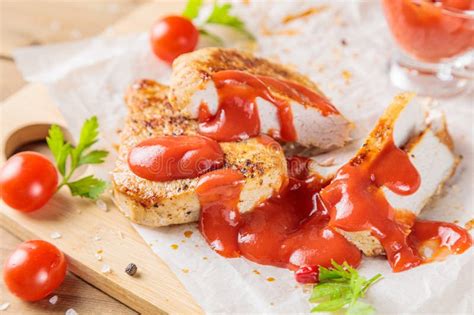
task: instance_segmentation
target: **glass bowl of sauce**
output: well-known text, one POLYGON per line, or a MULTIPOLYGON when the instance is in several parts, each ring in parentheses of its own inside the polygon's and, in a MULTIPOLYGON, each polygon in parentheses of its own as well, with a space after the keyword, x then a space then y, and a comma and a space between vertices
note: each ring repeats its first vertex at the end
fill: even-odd
POLYGON ((382 0, 384 11, 389 28, 399 49, 392 58, 390 76, 393 84, 400 88, 417 92, 423 95, 442 96, 455 94, 463 90, 473 79, 472 63, 474 62, 474 0, 382 0))

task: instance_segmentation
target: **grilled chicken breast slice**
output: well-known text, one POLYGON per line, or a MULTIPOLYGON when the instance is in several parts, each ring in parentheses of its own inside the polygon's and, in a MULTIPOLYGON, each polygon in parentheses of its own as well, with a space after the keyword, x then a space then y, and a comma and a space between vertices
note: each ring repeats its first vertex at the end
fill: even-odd
MULTIPOLYGON (((182 109, 193 118, 197 118, 199 114, 199 109, 202 103, 206 104, 211 114, 216 114, 218 109, 218 96, 216 87, 212 79, 213 74, 226 70, 235 70, 242 71, 255 75, 260 75, 293 82, 313 91, 325 98, 324 94, 320 91, 315 83, 305 76, 284 66, 262 58, 258 58, 248 53, 231 49, 217 48, 204 48, 191 53, 181 55, 174 61, 171 81, 170 100, 176 107, 182 109)), ((302 104, 294 99, 284 96, 278 95, 290 104, 295 129, 297 136, 296 142, 304 146, 326 149, 343 146, 349 138, 349 134, 353 125, 340 113, 325 115, 316 107, 302 104)), ((277 109, 271 102, 257 96, 256 103, 258 108, 261 132, 268 134, 279 134, 281 130, 277 109)))
POLYGON ((371 135, 374 139, 369 138, 365 139, 356 140, 343 147, 312 157, 309 165, 310 173, 319 177, 327 181, 331 180, 339 169, 357 155, 363 145, 368 142, 375 142, 376 138, 379 138, 393 129, 393 139, 395 144, 399 147, 403 147, 410 139, 410 138, 419 134, 427 127, 426 121, 427 111, 418 103, 410 98, 409 104, 401 102, 396 102, 387 108, 385 112, 379 119, 371 135))
MULTIPOLYGON (((162 226, 198 221, 200 209, 199 201, 195 191, 199 178, 184 179, 165 182, 150 181, 137 176, 130 170, 127 160, 129 150, 141 141, 155 136, 178 135, 194 135, 197 131, 197 122, 184 112, 170 103, 167 97, 169 91, 167 87, 150 80, 142 80, 130 86, 125 98, 129 113, 126 119, 125 126, 121 133, 121 141, 119 149, 119 157, 112 175, 115 198, 122 211, 129 215, 131 220, 142 225, 153 226, 162 226)), ((245 181, 238 206, 240 212, 247 212, 280 189, 287 175, 286 162, 282 149, 278 146, 269 146, 261 142, 256 137, 242 142, 220 143, 225 155, 225 167, 241 170, 245 177, 245 181)))
MULTIPOLYGON (((381 187, 386 199, 394 209, 409 211, 415 215, 419 214, 432 197, 440 191, 446 181, 452 176, 458 163, 458 158, 453 152, 453 145, 442 115, 439 116, 427 126, 426 121, 426 113, 420 105, 413 100, 413 95, 406 94, 397 97, 394 103, 388 107, 363 145, 353 159, 373 159, 379 152, 385 142, 390 141, 393 129, 393 140, 396 145, 406 151, 409 159, 418 172, 421 180, 420 186, 414 194, 402 196, 393 192, 385 187, 381 187)), ((359 248, 365 255, 374 256, 383 254, 384 250, 378 239, 371 235, 371 231, 346 231, 339 229, 337 230, 359 248)), ((331 166, 331 170, 326 169, 323 175, 333 177, 336 171, 332 174, 334 166, 331 166)), ((316 170, 317 174, 321 174, 320 166, 320 170, 316 170)))

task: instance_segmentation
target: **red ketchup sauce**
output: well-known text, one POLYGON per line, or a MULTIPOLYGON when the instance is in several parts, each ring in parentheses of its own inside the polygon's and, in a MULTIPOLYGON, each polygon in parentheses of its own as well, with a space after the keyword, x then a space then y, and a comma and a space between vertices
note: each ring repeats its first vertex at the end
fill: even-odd
POLYGON ((301 85, 289 81, 276 79, 266 76, 254 75, 240 71, 229 70, 216 72, 212 78, 217 90, 219 104, 216 115, 211 115, 206 104, 201 104, 199 112, 199 133, 218 141, 237 141, 260 135, 260 120, 256 100, 257 96, 266 100, 276 106, 280 127, 280 132, 274 131, 273 137, 286 141, 297 141, 297 135, 294 125, 292 112, 289 102, 284 98, 290 98, 303 105, 317 108, 325 116, 338 113, 337 109, 323 96, 301 85))
MULTIPOLYGON (((197 193, 202 207, 199 225, 201 233, 214 250, 224 257, 244 257, 256 263, 297 270, 296 279, 301 283, 316 282, 318 266, 331 266, 331 259, 341 264, 345 261, 356 268, 361 260, 361 252, 336 230, 355 231, 369 230, 383 245, 392 269, 397 272, 412 268, 421 264, 441 259, 450 254, 460 254, 472 246, 471 236, 465 229, 450 223, 416 220, 415 216, 407 211, 393 209, 387 201, 380 187, 384 186, 401 196, 414 193, 420 186, 419 174, 408 158, 407 154, 389 141, 373 160, 354 159, 339 170, 334 180, 328 184, 309 174, 307 158, 293 157, 288 159, 288 182, 280 192, 247 213, 239 213, 238 207, 240 195, 244 184, 244 176, 238 171, 231 169, 222 169, 204 174, 198 184, 197 193)), ((277 145, 270 137, 261 137, 262 144, 277 145)))
POLYGON ((295 270, 302 266, 331 266, 331 260, 341 263, 346 261, 353 266, 359 266, 361 255, 358 249, 330 227, 326 226, 329 220, 328 212, 321 205, 318 198, 318 193, 324 184, 317 177, 307 177, 307 158, 293 158, 288 162, 290 177, 288 183, 279 194, 267 200, 250 212, 239 214, 238 207, 240 193, 243 187, 243 176, 240 172, 230 169, 223 169, 207 173, 201 179, 198 185, 197 193, 202 206, 199 226, 202 233, 211 247, 224 257, 237 257, 242 256, 260 264, 271 265, 295 270))
POLYGON ((193 178, 212 170, 222 167, 224 163, 224 155, 218 143, 211 139, 201 136, 162 136, 145 140, 140 143, 130 150, 128 157, 128 164, 133 173, 140 177, 154 181, 165 181, 188 178, 193 178))
POLYGON ((421 0, 417 1, 413 0, 383 0, 383 5, 388 24, 398 44, 409 54, 423 61, 434 62, 461 54, 474 47, 474 18, 470 17, 466 14, 450 14, 445 8, 456 10, 474 10, 474 0, 445 0, 439 1, 421 0), (434 2, 439 2, 444 7, 436 6, 434 2))
POLYGON ((461 254, 472 246, 472 239, 470 234, 464 229, 454 224, 443 222, 417 220, 413 228, 413 232, 409 236, 409 240, 418 250, 425 263, 437 260, 441 260, 450 254, 461 254))
POLYGON ((320 192, 320 196, 323 203, 329 212, 330 218, 329 226, 347 231, 358 231, 369 230, 373 236, 379 240, 384 248, 390 265, 395 272, 403 271, 432 260, 420 254, 422 247, 429 243, 433 252, 438 252, 458 254, 470 247, 472 243, 471 237, 467 231, 453 224, 439 222, 415 221, 415 216, 409 212, 393 209, 386 199, 381 189, 383 185, 399 195, 408 195, 413 193, 418 189, 420 182, 419 174, 410 161, 406 153, 397 147, 390 141, 385 146, 379 155, 372 161, 360 161, 354 159, 339 170, 334 180, 320 192))

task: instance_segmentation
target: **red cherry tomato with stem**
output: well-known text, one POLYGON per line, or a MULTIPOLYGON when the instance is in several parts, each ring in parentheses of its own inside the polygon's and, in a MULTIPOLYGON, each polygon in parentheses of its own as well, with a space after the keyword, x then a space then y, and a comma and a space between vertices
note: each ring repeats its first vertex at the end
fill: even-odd
POLYGON ((63 253, 53 245, 45 241, 39 240, 31 240, 20 244, 14 252, 9 256, 5 262, 3 272, 4 281, 9 290, 21 299, 29 301, 37 301, 42 299, 49 295, 60 286, 65 277, 67 269, 67 261, 63 253))
POLYGON ((39 153, 26 151, 19 153, 11 157, 0 170, 0 196, 6 204, 13 208, 23 212, 30 212, 38 209, 45 205, 56 191, 58 183, 58 175, 55 167, 51 161, 39 153))
POLYGON ((199 33, 197 29, 189 19, 179 16, 169 16, 156 22, 151 29, 150 38, 151 46, 154 53, 157 57, 170 64, 172 63, 175 58, 184 53, 190 52, 194 50, 198 41, 199 33))

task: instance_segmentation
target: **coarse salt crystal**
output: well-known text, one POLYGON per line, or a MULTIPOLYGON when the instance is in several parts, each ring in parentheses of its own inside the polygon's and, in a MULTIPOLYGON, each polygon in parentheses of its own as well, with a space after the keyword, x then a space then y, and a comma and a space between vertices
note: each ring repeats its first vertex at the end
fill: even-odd
POLYGON ((96 202, 96 204, 99 209, 104 211, 107 212, 108 210, 107 204, 101 199, 98 199, 96 202))
POLYGON ((62 235, 58 232, 54 231, 56 232, 52 232, 50 235, 51 238, 54 239, 58 239, 62 237, 62 235))
POLYGON ((111 269, 109 265, 105 264, 104 264, 101 269, 101 272, 104 273, 110 273, 111 271, 111 269))
POLYGON ((56 304, 58 300, 58 296, 56 295, 52 296, 49 300, 49 303, 54 305, 56 304))
POLYGON ((98 261, 101 261, 102 259, 102 255, 101 255, 97 253, 96 252, 95 256, 98 261))
POLYGON ((5 303, 0 304, 0 311, 4 311, 8 309, 10 305, 10 304, 9 302, 5 302, 5 303))
POLYGON ((65 315, 78 315, 78 313, 73 309, 72 308, 68 309, 65 313, 65 315))
POLYGON ((100 241, 101 239, 101 237, 99 236, 95 236, 94 239, 94 241, 100 241))

